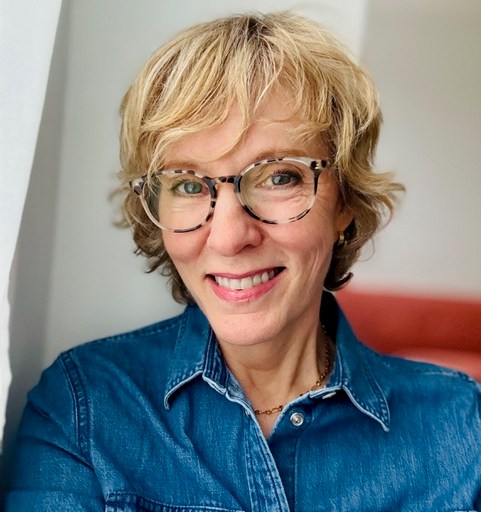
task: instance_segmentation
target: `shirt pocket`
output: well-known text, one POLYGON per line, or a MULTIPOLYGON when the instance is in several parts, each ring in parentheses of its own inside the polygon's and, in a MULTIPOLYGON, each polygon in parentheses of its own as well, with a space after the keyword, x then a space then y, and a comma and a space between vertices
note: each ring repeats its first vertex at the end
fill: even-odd
POLYGON ((152 500, 133 493, 119 492, 109 493, 104 507, 105 512, 245 512, 241 509, 225 508, 221 505, 213 504, 186 505, 182 504, 177 505, 167 504, 152 500))

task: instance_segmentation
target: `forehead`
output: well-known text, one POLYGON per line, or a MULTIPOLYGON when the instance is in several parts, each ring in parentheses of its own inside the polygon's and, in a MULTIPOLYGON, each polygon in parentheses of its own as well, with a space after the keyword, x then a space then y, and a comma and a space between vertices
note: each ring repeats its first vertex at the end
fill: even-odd
POLYGON ((292 102, 284 91, 279 91, 270 94, 250 123, 247 123, 244 115, 239 105, 235 104, 225 120, 219 125, 185 136, 170 144, 165 151, 164 158, 166 165, 176 165, 180 166, 210 164, 220 160, 231 158, 242 160, 243 164, 250 163, 254 160, 270 156, 280 156, 304 154, 315 151, 311 156, 317 156, 319 142, 307 142, 303 141, 302 131, 303 123, 292 107, 292 102))

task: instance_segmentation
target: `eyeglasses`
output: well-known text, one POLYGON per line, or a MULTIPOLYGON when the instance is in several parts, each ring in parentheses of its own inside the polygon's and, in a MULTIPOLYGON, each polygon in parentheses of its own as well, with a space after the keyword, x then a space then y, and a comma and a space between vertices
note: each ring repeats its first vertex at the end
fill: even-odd
POLYGON ((139 196, 145 212, 154 224, 164 230, 181 233, 195 230, 206 224, 213 215, 217 197, 217 185, 224 183, 233 183, 235 193, 243 208, 252 217, 267 224, 282 224, 297 221, 306 215, 314 205, 320 173, 330 168, 331 162, 326 159, 314 159, 306 157, 283 157, 265 159, 251 164, 237 175, 211 178, 194 171, 177 169, 159 171, 131 181, 129 186, 139 196))

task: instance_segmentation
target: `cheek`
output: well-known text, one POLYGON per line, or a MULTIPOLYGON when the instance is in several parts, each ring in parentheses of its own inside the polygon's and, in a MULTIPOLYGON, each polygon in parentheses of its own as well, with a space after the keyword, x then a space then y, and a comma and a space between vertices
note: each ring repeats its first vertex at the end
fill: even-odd
POLYGON ((316 240, 318 248, 324 252, 328 247, 331 250, 337 238, 337 230, 339 214, 337 205, 332 202, 322 201, 318 201, 306 217, 308 234, 304 235, 311 237, 312 240, 316 240))
POLYGON ((319 185, 316 202, 313 207, 319 219, 320 224, 331 227, 334 235, 333 244, 337 239, 339 231, 344 231, 351 222, 353 218, 352 214, 346 209, 342 207, 340 195, 339 187, 333 176, 327 174, 322 181, 319 181, 319 185))
POLYGON ((177 268, 183 264, 187 264, 199 255, 202 249, 203 242, 202 242, 200 234, 196 232, 188 233, 177 233, 165 232, 163 238, 166 251, 177 268))
POLYGON ((291 256, 297 262, 293 269, 301 276, 310 277, 317 274, 328 266, 331 258, 333 247, 337 238, 337 232, 335 226, 335 221, 326 208, 318 206, 310 211, 307 216, 295 223, 276 226, 276 235, 274 241, 275 246, 280 250, 291 256))
POLYGON ((302 263, 301 273, 305 271, 305 277, 310 280, 316 278, 325 274, 329 267, 334 246, 338 237, 337 222, 337 216, 334 212, 334 208, 329 207, 322 203, 317 205, 304 219, 300 221, 293 232, 289 244, 297 254, 302 263))

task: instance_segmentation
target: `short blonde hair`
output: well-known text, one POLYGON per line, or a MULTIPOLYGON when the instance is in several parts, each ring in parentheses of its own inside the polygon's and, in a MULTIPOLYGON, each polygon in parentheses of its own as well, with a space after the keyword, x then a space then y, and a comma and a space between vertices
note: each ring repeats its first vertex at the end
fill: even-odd
POLYGON ((241 108, 245 129, 249 127, 263 102, 273 88, 280 85, 293 95, 295 116, 302 120, 307 136, 323 137, 329 149, 343 204, 353 214, 353 221, 345 232, 346 244, 334 246, 331 264, 325 282, 326 289, 335 290, 344 282, 362 247, 392 214, 396 192, 404 189, 387 173, 380 174, 373 171, 373 161, 381 120, 376 90, 367 74, 350 58, 346 49, 321 26, 300 16, 288 13, 237 15, 197 25, 185 30, 152 55, 127 92, 121 105, 121 178, 125 195, 123 206, 125 224, 131 226, 138 253, 148 257, 151 272, 159 267, 170 279, 174 298, 181 303, 190 302, 192 298, 164 247, 161 230, 149 220, 138 199, 128 188, 129 181, 162 168, 166 148, 183 137, 220 124, 227 118, 235 103, 241 108))

